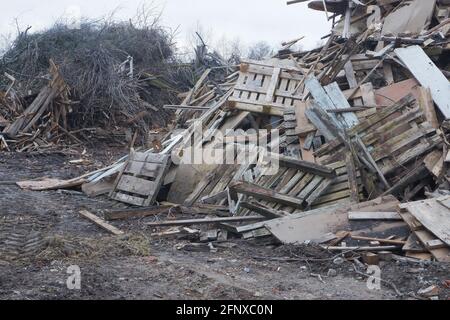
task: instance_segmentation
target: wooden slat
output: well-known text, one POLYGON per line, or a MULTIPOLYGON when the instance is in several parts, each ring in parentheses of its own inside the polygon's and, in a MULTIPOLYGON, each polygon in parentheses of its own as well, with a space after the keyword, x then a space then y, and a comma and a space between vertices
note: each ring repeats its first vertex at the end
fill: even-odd
POLYGON ((442 73, 439 69, 427 55, 420 46, 410 46, 409 47, 396 49, 395 52, 397 55, 423 87, 430 89, 433 99, 446 119, 450 119, 450 84, 446 77, 442 73))
POLYGON ((348 215, 349 220, 402 220, 401 216, 396 212, 349 212, 348 215))
POLYGON ((96 224, 102 228, 110 232, 115 235, 122 235, 125 233, 124 232, 109 224, 107 222, 86 210, 82 210, 78 213, 84 217, 88 219, 96 224))

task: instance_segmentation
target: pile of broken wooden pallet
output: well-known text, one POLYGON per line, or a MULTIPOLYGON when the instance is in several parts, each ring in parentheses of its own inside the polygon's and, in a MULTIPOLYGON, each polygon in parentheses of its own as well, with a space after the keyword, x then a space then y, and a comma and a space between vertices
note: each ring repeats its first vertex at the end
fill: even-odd
MULTIPOLYGON (((448 171, 450 131, 450 96, 448 50, 448 34, 450 25, 448 1, 311 1, 310 8, 327 11, 333 21, 333 29, 323 47, 308 51, 291 52, 288 45, 273 58, 263 61, 244 60, 236 72, 218 85, 209 79, 209 71, 205 72, 191 91, 185 94, 182 105, 165 107, 177 110, 177 128, 163 141, 158 149, 134 151, 109 167, 84 176, 82 188, 90 197, 108 193, 111 198, 140 208, 113 213, 121 217, 147 217, 175 210, 192 210, 206 214, 207 218, 147 222, 151 228, 180 226, 168 234, 189 233, 191 238, 204 241, 225 240, 234 236, 247 238, 272 237, 283 243, 318 243, 328 250, 366 251, 375 255, 388 252, 401 253, 413 258, 449 261, 450 210, 445 196, 450 194, 448 171), (234 162, 207 163, 191 161, 192 146, 213 151, 224 146, 235 151, 234 162), (268 153, 255 147, 255 132, 268 128, 267 141, 268 153), (258 158, 271 159, 279 164, 278 170, 269 174, 266 164, 252 161, 258 158), (216 225, 211 232, 201 235, 188 225, 216 225), (269 130, 277 130, 278 135, 271 134, 269 130), (237 161, 241 156, 249 161, 237 161)), ((156 229, 154 235, 167 233, 156 229)))

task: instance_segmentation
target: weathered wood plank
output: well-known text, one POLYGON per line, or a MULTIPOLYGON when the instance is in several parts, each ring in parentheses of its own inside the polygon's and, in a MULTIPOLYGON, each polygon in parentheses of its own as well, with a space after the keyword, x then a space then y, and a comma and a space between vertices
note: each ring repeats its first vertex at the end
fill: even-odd
POLYGON ((122 235, 125 233, 124 232, 113 226, 107 223, 106 221, 95 215, 86 210, 82 210, 78 213, 84 217, 95 223, 95 224, 108 231, 115 235, 122 235))
POLYGON ((446 119, 450 119, 450 83, 435 64, 427 55, 420 46, 415 45, 404 48, 399 48, 394 51, 397 55, 423 87, 431 89, 430 90, 434 101, 446 119))
POLYGON ((349 220, 402 220, 401 216, 396 212, 349 212, 348 215, 349 220))

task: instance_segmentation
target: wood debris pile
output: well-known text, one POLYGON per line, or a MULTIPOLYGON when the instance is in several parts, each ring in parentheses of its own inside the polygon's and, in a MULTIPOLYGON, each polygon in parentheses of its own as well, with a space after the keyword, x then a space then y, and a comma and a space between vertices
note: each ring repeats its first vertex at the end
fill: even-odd
POLYGON ((414 259, 450 261, 450 179, 448 174, 450 126, 450 70, 448 34, 450 29, 450 5, 449 1, 343 0, 339 1, 310 1, 309 8, 325 11, 334 24, 325 46, 307 52, 292 52, 287 47, 267 61, 242 61, 239 70, 219 84, 209 79, 209 71, 205 72, 193 89, 184 96, 183 104, 165 107, 177 110, 177 127, 156 149, 134 151, 113 165, 85 177, 83 190, 90 195, 109 194, 112 198, 140 208, 106 213, 104 217, 144 217, 175 210, 200 212, 211 217, 203 219, 148 222, 151 227, 171 226, 180 228, 154 232, 159 235, 186 234, 201 242, 223 241, 232 237, 254 238, 272 237, 289 244, 316 243, 331 251, 363 251, 366 258, 401 254, 414 259), (223 147, 235 150, 232 163, 183 161, 191 151, 190 146, 200 146, 208 153, 223 147), (256 134, 266 129, 267 148, 263 150, 254 146, 261 137, 256 134), (187 226, 214 223, 215 229, 203 232, 187 226), (266 163, 278 163, 274 172, 266 163), (162 205, 150 207, 158 201, 158 194, 162 205), (245 162, 236 161, 243 156, 247 157, 245 162))
POLYGON ((17 115, 13 122, 5 121, 0 126, 3 130, 0 134, 0 150, 10 150, 10 145, 14 145, 12 149, 22 152, 48 148, 63 135, 70 135, 74 139, 79 140, 67 131, 68 121, 67 117, 70 109, 70 101, 68 97, 69 89, 61 75, 56 65, 50 60, 51 66, 49 72, 52 78, 46 86, 37 95, 29 106, 24 109, 19 99, 15 100, 7 99, 5 94, 2 105, 9 107, 9 112, 17 115))

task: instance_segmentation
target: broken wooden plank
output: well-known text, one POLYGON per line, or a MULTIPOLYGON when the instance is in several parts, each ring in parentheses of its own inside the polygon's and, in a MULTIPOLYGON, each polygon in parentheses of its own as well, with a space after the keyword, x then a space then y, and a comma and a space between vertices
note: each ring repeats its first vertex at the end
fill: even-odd
POLYGON ((155 227, 172 226, 192 225, 203 224, 219 223, 226 222, 242 222, 251 221, 266 220, 267 218, 260 216, 245 216, 241 217, 229 217, 211 218, 197 219, 177 220, 145 223, 146 225, 155 227))
POLYGON ((82 210, 78 213, 84 217, 95 223, 95 224, 108 231, 115 235, 122 235, 125 233, 124 232, 113 226, 107 223, 106 221, 95 215, 86 210, 82 210))
POLYGON ((157 215, 163 213, 167 212, 174 206, 158 206, 154 207, 146 208, 128 209, 124 209, 106 210, 104 212, 105 219, 110 221, 112 220, 116 220, 132 218, 140 218, 157 215))
POLYGON ((442 73, 439 69, 427 55, 420 46, 410 46, 409 47, 396 49, 395 52, 401 60, 407 67, 414 76, 421 84, 424 88, 429 88, 434 101, 446 119, 450 119, 450 84, 446 77, 442 73))
POLYGON ((396 212, 349 212, 348 215, 349 220, 402 220, 401 216, 396 212))
POLYGON ((313 163, 308 161, 301 160, 294 158, 276 154, 269 154, 270 160, 274 163, 278 162, 281 166, 298 170, 304 172, 306 172, 323 177, 332 178, 336 177, 336 173, 334 169, 327 166, 322 165, 313 163))

